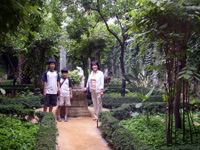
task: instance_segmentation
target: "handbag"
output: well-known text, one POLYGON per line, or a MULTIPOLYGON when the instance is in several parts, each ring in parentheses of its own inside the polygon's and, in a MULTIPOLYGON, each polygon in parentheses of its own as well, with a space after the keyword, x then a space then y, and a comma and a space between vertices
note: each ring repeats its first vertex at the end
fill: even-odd
POLYGON ((92 99, 90 90, 90 86, 88 85, 87 95, 87 99, 91 100, 92 99))

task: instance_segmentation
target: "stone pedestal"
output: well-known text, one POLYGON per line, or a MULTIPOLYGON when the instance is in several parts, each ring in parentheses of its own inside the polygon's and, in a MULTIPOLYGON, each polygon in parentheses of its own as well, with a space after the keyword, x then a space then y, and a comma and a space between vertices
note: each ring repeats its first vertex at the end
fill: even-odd
MULTIPOLYGON (((82 89, 73 89, 72 94, 73 92, 73 99, 71 99, 71 106, 69 108, 68 117, 91 117, 91 114, 89 110, 88 109, 88 99, 86 97, 86 93, 82 91, 84 90, 82 89)), ((60 117, 64 117, 65 113, 65 106, 62 106, 60 115, 62 116, 60 117)))

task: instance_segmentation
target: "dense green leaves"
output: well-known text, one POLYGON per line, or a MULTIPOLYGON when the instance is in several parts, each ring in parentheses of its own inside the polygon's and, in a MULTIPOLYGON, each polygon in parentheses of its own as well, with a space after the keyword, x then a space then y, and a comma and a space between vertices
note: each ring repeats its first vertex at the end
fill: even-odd
POLYGON ((24 122, 14 117, 7 117, 4 115, 0 115, 0 148, 3 149, 20 149, 33 150, 34 147, 36 142, 36 137, 38 133, 39 129, 39 125, 37 125, 32 123, 24 122))

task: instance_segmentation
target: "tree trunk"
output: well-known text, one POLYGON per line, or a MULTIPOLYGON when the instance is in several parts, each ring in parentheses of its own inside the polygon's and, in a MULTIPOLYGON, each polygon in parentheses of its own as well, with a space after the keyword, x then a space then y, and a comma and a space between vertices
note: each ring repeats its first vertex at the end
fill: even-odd
POLYGON ((176 66, 177 67, 176 74, 177 75, 176 78, 176 95, 174 107, 175 123, 175 127, 176 129, 181 128, 182 128, 181 120, 180 111, 179 113, 180 105, 181 97, 181 93, 182 79, 178 79, 179 72, 183 69, 181 68, 184 68, 186 64, 185 57, 186 56, 182 56, 180 55, 185 51, 186 47, 187 46, 181 46, 181 44, 182 43, 178 42, 178 52, 177 54, 181 56, 179 56, 178 57, 178 62, 176 66))
POLYGON ((175 121, 175 126, 176 130, 177 128, 181 128, 181 118, 179 110, 180 108, 180 95, 181 91, 178 90, 179 87, 178 87, 180 84, 179 85, 178 83, 177 88, 178 91, 176 91, 176 96, 174 105, 174 109, 175 121))
MULTIPOLYGON (((121 45, 121 53, 120 60, 122 75, 122 77, 125 75, 124 59, 124 41, 121 45)), ((123 96, 125 96, 125 92, 126 82, 124 78, 122 78, 122 86, 121 96, 125 97, 123 96)))
POLYGON ((115 76, 114 63, 114 59, 111 60, 112 64, 112 76, 115 77, 115 76))

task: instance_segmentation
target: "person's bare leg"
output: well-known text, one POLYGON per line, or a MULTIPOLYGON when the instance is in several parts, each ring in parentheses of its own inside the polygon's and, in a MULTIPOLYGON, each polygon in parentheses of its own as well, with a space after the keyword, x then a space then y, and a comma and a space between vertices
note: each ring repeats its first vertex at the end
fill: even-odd
POLYGON ((47 111, 48 106, 45 106, 44 104, 44 112, 48 112, 47 111))
POLYGON ((65 108, 65 116, 69 115, 68 114, 68 109, 69 109, 67 105, 65 108))
POLYGON ((58 106, 58 113, 57 111, 58 115, 59 116, 60 116, 61 106, 58 106))
POLYGON ((49 107, 49 112, 52 112, 53 108, 53 106, 51 104, 49 107))

